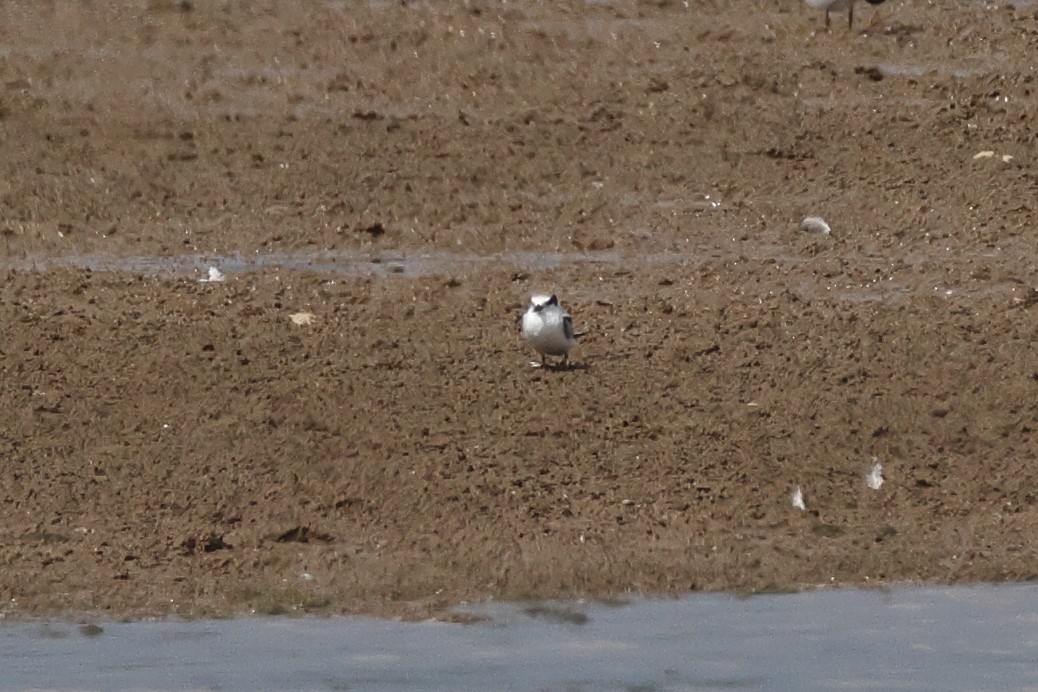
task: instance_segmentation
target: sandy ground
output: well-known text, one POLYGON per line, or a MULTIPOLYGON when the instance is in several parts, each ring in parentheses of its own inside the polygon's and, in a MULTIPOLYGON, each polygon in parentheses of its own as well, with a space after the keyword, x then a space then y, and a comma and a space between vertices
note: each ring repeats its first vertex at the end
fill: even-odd
POLYGON ((593 2, 22 2, 0 7, 0 460, 0 598, 8 618, 88 611, 111 616, 340 612, 426 617, 469 599, 795 589, 819 584, 1028 579, 1038 573, 1036 287, 1038 184, 1038 5, 907 0, 859 6, 853 31, 792 0, 593 2), (554 289, 586 334, 569 370, 534 370, 517 321, 530 292, 554 289), (827 237, 798 229, 804 216, 822 215, 833 229, 827 237), (887 481, 875 491, 864 480, 875 458, 887 481), (225 269, 225 282, 198 283, 209 263, 225 269), (807 510, 790 502, 800 486, 807 510))

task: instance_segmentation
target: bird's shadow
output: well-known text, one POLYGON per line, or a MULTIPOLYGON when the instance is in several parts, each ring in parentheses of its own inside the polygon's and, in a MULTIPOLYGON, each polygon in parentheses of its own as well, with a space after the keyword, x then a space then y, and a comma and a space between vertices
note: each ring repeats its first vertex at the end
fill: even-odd
POLYGON ((589 371, 592 369, 590 365, 582 362, 570 363, 563 364, 559 363, 553 364, 542 364, 538 363, 531 366, 531 370, 537 372, 544 371, 555 372, 582 371, 589 371))

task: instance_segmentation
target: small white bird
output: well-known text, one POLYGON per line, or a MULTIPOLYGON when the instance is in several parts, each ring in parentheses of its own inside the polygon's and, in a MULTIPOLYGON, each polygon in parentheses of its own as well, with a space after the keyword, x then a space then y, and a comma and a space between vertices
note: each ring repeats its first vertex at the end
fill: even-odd
MULTIPOLYGON (((853 28, 853 9, 855 0, 805 0, 806 4, 814 8, 825 10, 825 25, 828 29, 830 25, 830 11, 848 11, 848 24, 849 28, 853 28)), ((886 0, 867 0, 868 4, 876 5, 880 4, 886 0)))
POLYGON ((574 332, 571 317, 561 306, 556 295, 538 294, 531 297, 529 307, 522 317, 522 336, 541 356, 540 366, 547 366, 546 356, 562 356, 561 365, 568 365, 568 354, 582 334, 574 332))

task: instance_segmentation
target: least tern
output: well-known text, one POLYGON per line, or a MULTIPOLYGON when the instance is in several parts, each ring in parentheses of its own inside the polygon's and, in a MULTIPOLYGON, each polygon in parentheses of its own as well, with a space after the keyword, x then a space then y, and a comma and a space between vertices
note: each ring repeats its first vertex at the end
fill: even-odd
MULTIPOLYGON (((814 8, 825 10, 825 25, 827 29, 830 25, 830 11, 848 11, 848 27, 853 29, 853 10, 855 0, 805 0, 806 4, 814 8)), ((881 4, 885 0, 867 0, 868 4, 876 5, 881 4)))
POLYGON ((561 365, 568 365, 568 354, 582 334, 574 332, 571 317, 561 306, 556 295, 538 294, 531 297, 529 307, 522 317, 522 336, 541 356, 540 366, 547 366, 546 356, 562 356, 561 365))

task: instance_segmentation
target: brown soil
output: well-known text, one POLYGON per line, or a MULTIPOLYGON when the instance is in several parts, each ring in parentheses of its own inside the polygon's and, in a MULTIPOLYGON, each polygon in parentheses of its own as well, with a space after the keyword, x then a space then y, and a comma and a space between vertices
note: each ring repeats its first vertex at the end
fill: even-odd
POLYGON ((792 0, 606 2, 34 2, 0 7, 0 329, 0 526, 0 593, 8 616, 98 611, 116 616, 312 611, 428 616, 468 599, 793 588, 814 584, 1023 579, 1038 574, 1038 364, 1035 359, 1038 180, 1038 6, 904 0, 859 7, 853 32, 792 0), (569 370, 533 370, 516 326, 528 294, 554 288, 587 334, 569 370), (803 216, 823 215, 833 234, 812 236, 797 229, 803 216), (196 281, 209 258, 229 269, 225 283, 196 281), (275 265, 282 256, 340 261, 301 269, 275 265), (875 456, 888 482, 876 492, 863 482, 875 456), (180 256, 193 269, 148 267, 148 258, 180 256), (794 509, 789 494, 800 485, 808 510, 794 509))

